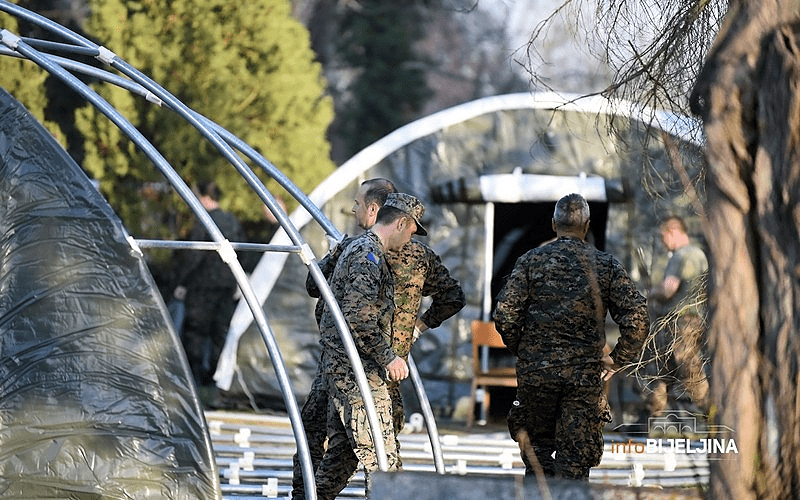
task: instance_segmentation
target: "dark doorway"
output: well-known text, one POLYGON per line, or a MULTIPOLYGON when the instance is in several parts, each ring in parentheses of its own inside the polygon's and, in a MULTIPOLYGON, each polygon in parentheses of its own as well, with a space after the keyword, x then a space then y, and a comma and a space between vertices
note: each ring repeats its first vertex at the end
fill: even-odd
MULTIPOLYGON (((555 238, 555 234, 551 226, 552 217, 555 201, 507 204, 495 203, 494 240, 494 257, 492 285, 492 311, 495 305, 494 300, 511 271, 517 259, 526 252, 555 238)), ((605 246, 605 236, 608 213, 608 202, 590 202, 591 221, 589 241, 602 251, 605 246)))

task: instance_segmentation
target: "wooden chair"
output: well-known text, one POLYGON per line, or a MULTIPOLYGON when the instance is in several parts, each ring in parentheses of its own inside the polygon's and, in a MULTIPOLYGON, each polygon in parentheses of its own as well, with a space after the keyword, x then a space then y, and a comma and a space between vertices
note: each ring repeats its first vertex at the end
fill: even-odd
POLYGON ((466 424, 468 428, 473 426, 477 391, 479 386, 484 387, 483 408, 487 413, 490 401, 487 388, 492 386, 517 387, 516 371, 514 367, 503 367, 489 368, 484 372, 481 360, 481 351, 483 346, 491 348, 504 348, 505 344, 496 329, 493 321, 488 322, 473 320, 471 324, 472 334, 473 360, 473 374, 470 401, 466 424))

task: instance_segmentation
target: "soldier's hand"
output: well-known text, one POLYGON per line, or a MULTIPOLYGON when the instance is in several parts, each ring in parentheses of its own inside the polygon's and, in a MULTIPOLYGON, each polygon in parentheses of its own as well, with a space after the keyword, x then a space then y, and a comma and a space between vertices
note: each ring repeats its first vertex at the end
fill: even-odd
POLYGON ((611 379, 616 372, 617 371, 611 368, 605 368, 601 374, 601 376, 603 381, 607 381, 611 379))
POLYGON ((387 371, 391 380, 394 381, 399 381, 404 379, 408 377, 409 373, 409 369, 407 363, 402 358, 398 356, 387 366, 387 371))
POLYGON ((603 371, 601 373, 601 377, 603 381, 607 381, 611 379, 618 369, 614 364, 613 360, 610 356, 606 354, 602 360, 604 367, 603 371))
POLYGON ((349 236, 345 233, 338 239, 326 234, 327 241, 328 241, 329 247, 328 254, 335 254, 340 244, 349 236))

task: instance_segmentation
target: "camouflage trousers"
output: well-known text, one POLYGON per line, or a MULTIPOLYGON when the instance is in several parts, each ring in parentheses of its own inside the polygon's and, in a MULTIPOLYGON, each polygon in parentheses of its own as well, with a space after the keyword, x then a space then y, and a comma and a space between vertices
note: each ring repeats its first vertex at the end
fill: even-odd
MULTIPOLYGON (((317 373, 313 381, 309 392, 301 411, 301 419, 303 423, 313 471, 316 473, 325 451, 328 434, 328 427, 327 423, 329 404, 325 378, 323 371, 323 361, 321 357, 318 367, 317 373)), ((392 416, 394 424, 396 447, 399 453, 400 445, 397 436, 405 425, 403 402, 398 382, 388 382, 387 387, 392 405, 392 416)), ((293 455, 292 500, 305 500, 305 487, 299 454, 293 455)))
POLYGON ((537 463, 545 475, 576 479, 588 479, 589 469, 599 464, 603 454, 603 426, 611 420, 610 409, 603 393, 598 367, 597 373, 581 372, 569 368, 566 373, 551 372, 542 376, 527 376, 519 380, 517 398, 508 415, 508 427, 512 438, 520 444, 522 458, 526 468, 526 475, 534 474, 537 463), (525 438, 520 434, 525 430, 525 438))
MULTIPOLYGON (((320 358, 316 375, 313 381, 309 392, 301 410, 301 418, 305 433, 312 465, 312 470, 316 473, 325 451, 327 436, 328 397, 323 369, 323 359, 320 358)), ((305 486, 302 468, 298 453, 293 456, 292 500, 305 500, 305 486)))
MULTIPOLYGON (((363 400, 355 382, 349 363, 324 356, 324 375, 328 397, 327 430, 328 443, 327 448, 316 470, 315 479, 318 500, 333 500, 342 491, 356 471, 359 462, 363 465, 367 474, 378 470, 378 463, 370 427, 363 400)), ((365 366, 367 379, 375 405, 388 464, 388 471, 400 470, 401 465, 392 415, 392 405, 386 383, 379 371, 365 366)))
MULTIPOLYGON (((405 415, 402 394, 400 388, 400 383, 396 381, 388 381, 387 387, 392 406, 392 414, 394 425, 395 438, 397 437, 405 426, 405 415)), ((398 440, 397 446, 399 451, 400 444, 398 440)))

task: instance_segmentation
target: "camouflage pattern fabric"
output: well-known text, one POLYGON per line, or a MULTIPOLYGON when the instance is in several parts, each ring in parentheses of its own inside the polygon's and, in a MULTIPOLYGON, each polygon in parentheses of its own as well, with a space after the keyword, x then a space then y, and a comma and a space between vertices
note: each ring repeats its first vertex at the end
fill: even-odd
MULTIPOLYGON (((325 453, 328 430, 328 394, 325 386, 326 382, 323 371, 324 363, 324 355, 321 355, 318 364, 317 372, 305 401, 301 410, 301 417, 311 460, 312 469, 315 473, 325 453)), ((302 468, 298 453, 293 454, 292 500, 305 500, 305 486, 302 468)), ((346 448, 352 451, 348 442, 346 448)))
MULTIPOLYGON (((391 337, 391 322, 394 310, 393 279, 378 237, 371 231, 367 231, 344 250, 335 267, 331 280, 331 287, 350 329, 364 368, 379 418, 389 465, 392 470, 400 467, 386 381, 387 377, 386 367, 397 357, 386 339, 391 337)), ((328 429, 329 445, 316 471, 316 481, 319 499, 334 498, 345 487, 360 460, 368 472, 376 470, 377 461, 361 395, 355 383, 355 377, 338 330, 329 309, 325 306, 320 322, 321 342, 323 349, 323 370, 329 402, 328 417, 328 429), (350 452, 343 444, 345 435, 350 445, 350 452), (358 460, 351 460, 354 453, 358 460)))
MULTIPOLYGON (((353 392, 354 381, 335 377, 327 377, 327 381, 338 380, 329 386, 329 434, 328 450, 317 468, 316 477, 317 499, 322 500, 334 500, 349 482, 357 468, 359 461, 364 463, 368 492, 370 488, 370 474, 378 468, 372 437, 366 418, 366 411, 357 390, 353 392)), ((391 408, 387 396, 382 390, 373 390, 373 396, 386 447, 389 470, 395 471, 401 468, 398 450, 390 444, 395 442, 391 421, 391 408)), ((326 373, 341 371, 343 365, 326 363, 326 373)), ((369 384, 377 389, 382 386, 369 384)))
MULTIPOLYGON (((395 381, 387 381, 387 389, 392 406, 393 426, 396 438, 405 426, 405 416, 403 400, 399 382, 395 381)), ((399 451, 400 446, 399 439, 396 444, 399 451)))
POLYGON ((546 473, 588 478, 588 469, 595 465, 595 448, 582 449, 584 445, 596 443, 598 432, 602 446, 601 406, 602 388, 600 377, 605 339, 605 319, 607 311, 619 327, 621 336, 610 355, 617 366, 630 362, 638 355, 649 329, 646 301, 617 259, 578 238, 562 237, 553 242, 532 250, 520 257, 499 295, 494 317, 496 326, 506 345, 516 355, 518 382, 517 398, 524 412, 525 427, 535 449, 541 450, 546 473), (556 452, 552 467, 548 462, 547 449, 556 452))
POLYGON ((392 348, 400 356, 406 359, 415 340, 414 328, 420 309, 422 297, 432 297, 432 304, 421 316, 421 320, 430 328, 435 328, 462 309, 465 304, 465 297, 458 281, 454 279, 433 250, 419 241, 412 240, 397 251, 389 252, 385 255, 394 274, 395 302, 395 310, 393 325, 392 348))
POLYGON ((426 228, 421 224, 421 220, 424 214, 425 210, 424 206, 420 200, 411 195, 404 193, 389 193, 383 206, 395 208, 405 213, 414 219, 417 227, 414 234, 425 236, 427 232, 426 228))
POLYGON ((646 301, 617 259, 576 238, 561 238, 549 244, 532 250, 518 259, 512 272, 498 296, 498 302, 494 316, 496 327, 506 345, 517 357, 517 372, 520 380, 541 369, 570 365, 581 365, 601 362, 605 340, 604 324, 607 311, 620 328, 620 339, 610 355, 618 366, 631 362, 640 352, 649 328, 646 301))
MULTIPOLYGON (((600 366, 573 367, 545 371, 528 378, 526 382, 518 387, 518 397, 508 414, 508 427, 511 435, 516 441, 520 430, 526 430, 532 445, 532 451, 545 475, 576 479, 587 479, 590 468, 599 465, 603 451, 603 426, 611 420, 611 412, 599 381, 600 366)), ((526 475, 534 474, 535 461, 523 450, 521 455, 526 467, 526 475)))
MULTIPOLYGON (((333 498, 346 486, 361 460, 367 471, 377 470, 377 461, 369 425, 366 421, 366 411, 354 381, 344 375, 347 371, 339 362, 330 366, 322 355, 319 374, 314 380, 314 384, 301 413, 307 437, 314 472, 320 471, 316 481, 318 499, 333 498), (329 391, 325 385, 334 379, 338 380, 329 391), (338 372, 338 377, 325 376, 326 369, 329 373, 338 372), (324 460, 326 439, 328 443, 328 458, 324 460), (345 428, 343 421, 351 424, 345 428), (335 395, 329 398, 329 392, 335 395)), ((388 396, 384 394, 373 374, 369 379, 379 420, 384 430, 384 443, 397 442, 395 433, 387 431, 393 428, 391 410, 388 396)), ((301 466, 296 453, 293 459, 293 499, 305 499, 305 494, 301 466)), ((386 449, 391 471, 400 469, 399 449, 386 449)))
MULTIPOLYGON (((392 274, 384 255, 380 241, 375 233, 367 231, 344 250, 336 265, 330 281, 332 291, 347 322, 356 345, 364 363, 365 370, 385 374, 385 369, 396 356, 385 339, 391 336, 392 321, 394 310, 394 286, 392 274)), ((341 362, 349 366, 349 360, 332 314, 326 306, 320 321, 321 343, 323 350, 332 362, 341 362)))
MULTIPOLYGON (((395 304, 391 342, 394 352, 406 360, 415 341, 414 330, 423 297, 432 297, 431 306, 419 318, 430 328, 436 328, 445 320, 453 316, 465 306, 465 297, 458 281, 453 278, 434 251, 424 244, 413 239, 398 251, 386 253, 386 257, 394 274, 395 304)), ((405 425, 404 405, 398 382, 389 381, 389 387, 395 424, 395 430, 398 434, 405 425)))
MULTIPOLYGON (((353 445, 353 450, 367 472, 372 472, 379 469, 371 430, 366 418, 363 400, 354 379, 347 375, 351 369, 343 364, 326 359, 324 366, 329 402, 328 434, 330 438, 343 422, 345 432, 353 445)), ((383 377, 379 373, 369 372, 367 378, 375 404, 386 448, 389 470, 398 470, 401 464, 396 445, 388 390, 383 377)), ((319 466, 317 477, 321 475, 325 458, 319 466)), ((335 456, 331 461, 336 466, 335 456)))
MULTIPOLYGON (((327 432, 328 398, 323 371, 323 360, 321 356, 315 377, 301 411, 301 415, 312 465, 312 470, 316 471, 324 454, 328 437, 327 432)), ((342 253, 358 237, 345 235, 340 242, 327 253, 318 263, 323 276, 330 282, 335 267, 342 253)), ((299 455, 295 453, 293 457, 292 500, 305 500, 305 487, 299 455)), ((309 272, 306 279, 306 289, 309 296, 315 298, 321 298, 321 291, 309 272)), ((324 300, 319 299, 315 307, 315 318, 319 325, 325 305, 324 300)))
MULTIPOLYGON (((320 260, 318 264, 322 273, 326 280, 330 280, 337 262, 342 253, 357 237, 353 237, 344 235, 346 236, 320 260)), ((321 291, 309 272, 306 279, 306 289, 309 296, 313 298, 321 298, 321 291)), ((318 325, 320 321, 325 303, 323 299, 319 299, 315 307, 315 315, 318 325)))

